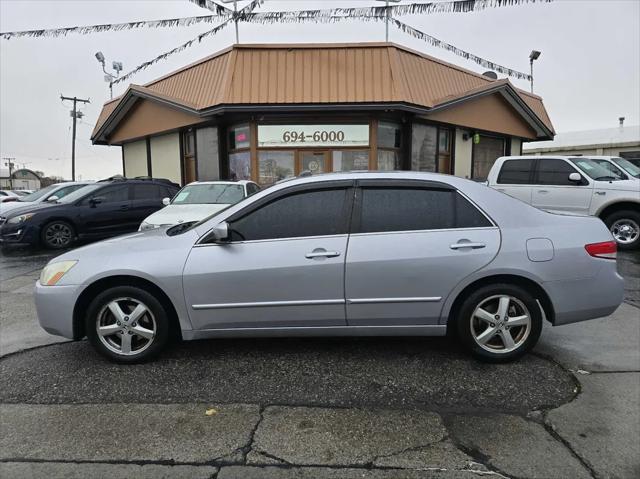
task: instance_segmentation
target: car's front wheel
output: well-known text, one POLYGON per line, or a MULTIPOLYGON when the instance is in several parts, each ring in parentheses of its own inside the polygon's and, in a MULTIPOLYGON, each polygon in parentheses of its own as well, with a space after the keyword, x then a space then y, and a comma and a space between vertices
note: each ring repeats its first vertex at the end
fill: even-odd
POLYGON ((123 363, 133 363, 146 361, 158 355, 166 346, 169 338, 170 321, 164 308, 155 296, 141 288, 126 286, 119 286, 108 289, 97 296, 91 303, 88 309, 85 326, 88 339, 97 351, 113 361, 123 363))
POLYGON ((508 284, 497 284, 482 287, 471 293, 464 301, 459 309, 455 319, 458 336, 476 358, 490 362, 507 362, 521 357, 537 343, 542 327, 542 314, 535 298, 523 288, 508 284))
POLYGON ((611 232, 618 245, 618 248, 622 250, 631 250, 640 248, 640 213, 629 210, 618 211, 607 216, 604 221, 611 232))
POLYGON ((45 225, 45 226, 42 230, 42 242, 45 247, 51 249, 62 249, 71 246, 75 239, 75 234, 73 226, 68 222, 60 220, 56 220, 45 225))

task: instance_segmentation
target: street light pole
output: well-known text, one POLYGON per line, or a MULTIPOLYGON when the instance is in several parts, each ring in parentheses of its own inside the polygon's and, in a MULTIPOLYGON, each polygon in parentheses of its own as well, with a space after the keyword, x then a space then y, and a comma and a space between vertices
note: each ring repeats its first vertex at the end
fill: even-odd
POLYGON ((401 0, 377 0, 380 1, 384 1, 385 3, 385 42, 389 42, 389 24, 391 20, 391 11, 389 7, 389 3, 392 2, 397 3, 401 0))
POLYGON ((233 2, 234 18, 233 18, 235 26, 235 40, 236 44, 239 44, 239 31, 237 13, 237 0, 220 0, 224 3, 227 4, 233 2))
POLYGON ((100 51, 95 54, 96 58, 99 62, 105 75, 104 79, 109 83, 110 94, 110 98, 113 99, 113 83, 114 79, 118 78, 119 74, 123 70, 123 66, 122 62, 114 61, 112 63, 112 68, 116 73, 115 75, 106 71, 105 66, 105 58, 102 52, 100 51))
MULTIPOLYGON (((239 36, 238 23, 237 16, 235 19, 234 17, 235 29, 236 43, 239 43, 239 36)), ((237 0, 234 0, 233 4, 234 6, 234 14, 237 14, 237 0)))
POLYGON ((532 50, 529 57, 530 61, 530 81, 531 93, 533 93, 533 62, 539 58, 541 54, 541 52, 540 51, 532 50))

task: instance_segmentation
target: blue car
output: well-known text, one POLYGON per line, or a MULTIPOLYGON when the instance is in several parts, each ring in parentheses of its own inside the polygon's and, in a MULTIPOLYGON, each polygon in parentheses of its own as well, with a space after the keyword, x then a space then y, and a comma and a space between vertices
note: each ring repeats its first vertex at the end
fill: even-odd
POLYGON ((100 181, 83 187, 54 202, 34 204, 14 209, 0 215, 0 244, 26 244, 54 249, 61 249, 69 247, 78 239, 101 239, 137 230, 142 220, 163 206, 162 198, 171 197, 179 190, 179 185, 163 179, 128 179, 120 178, 100 181))

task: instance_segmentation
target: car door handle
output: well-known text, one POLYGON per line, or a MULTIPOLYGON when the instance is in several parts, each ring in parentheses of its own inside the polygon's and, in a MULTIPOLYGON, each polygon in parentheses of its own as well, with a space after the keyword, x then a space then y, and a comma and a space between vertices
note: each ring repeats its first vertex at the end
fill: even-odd
POLYGON ((121 205, 120 208, 121 211, 125 211, 129 209, 129 206, 127 205, 121 205))
POLYGON ((336 257, 340 256, 340 253, 336 251, 328 251, 318 249, 306 254, 305 256, 307 259, 311 259, 325 257, 329 258, 330 257, 336 257))
POLYGON ((548 190, 538 190, 538 194, 539 193, 545 194, 548 193, 548 190))
POLYGON ((604 195, 606 195, 606 192, 602 191, 596 191, 595 194, 603 196, 604 195))
POLYGON ((476 249, 485 248, 487 244, 476 242, 477 243, 471 242, 457 242, 459 243, 451 244, 449 248, 454 250, 466 248, 476 249))

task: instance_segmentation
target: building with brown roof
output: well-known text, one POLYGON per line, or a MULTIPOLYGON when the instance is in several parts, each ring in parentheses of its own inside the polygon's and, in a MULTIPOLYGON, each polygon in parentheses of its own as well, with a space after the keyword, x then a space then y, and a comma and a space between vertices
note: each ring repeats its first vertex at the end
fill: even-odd
POLYGON ((495 80, 392 43, 360 43, 352 44, 295 44, 235 45, 142 86, 131 85, 123 95, 105 104, 92 134, 94 144, 122 145, 124 174, 129 177, 142 176, 165 177, 184 184, 194 180, 229 179, 253 179, 264 186, 302 171, 320 172, 371 169, 383 170, 400 169, 441 172, 483 180, 497 157, 507 154, 521 154, 522 142, 553 139, 554 129, 540 97, 514 87, 508 80, 495 80))

